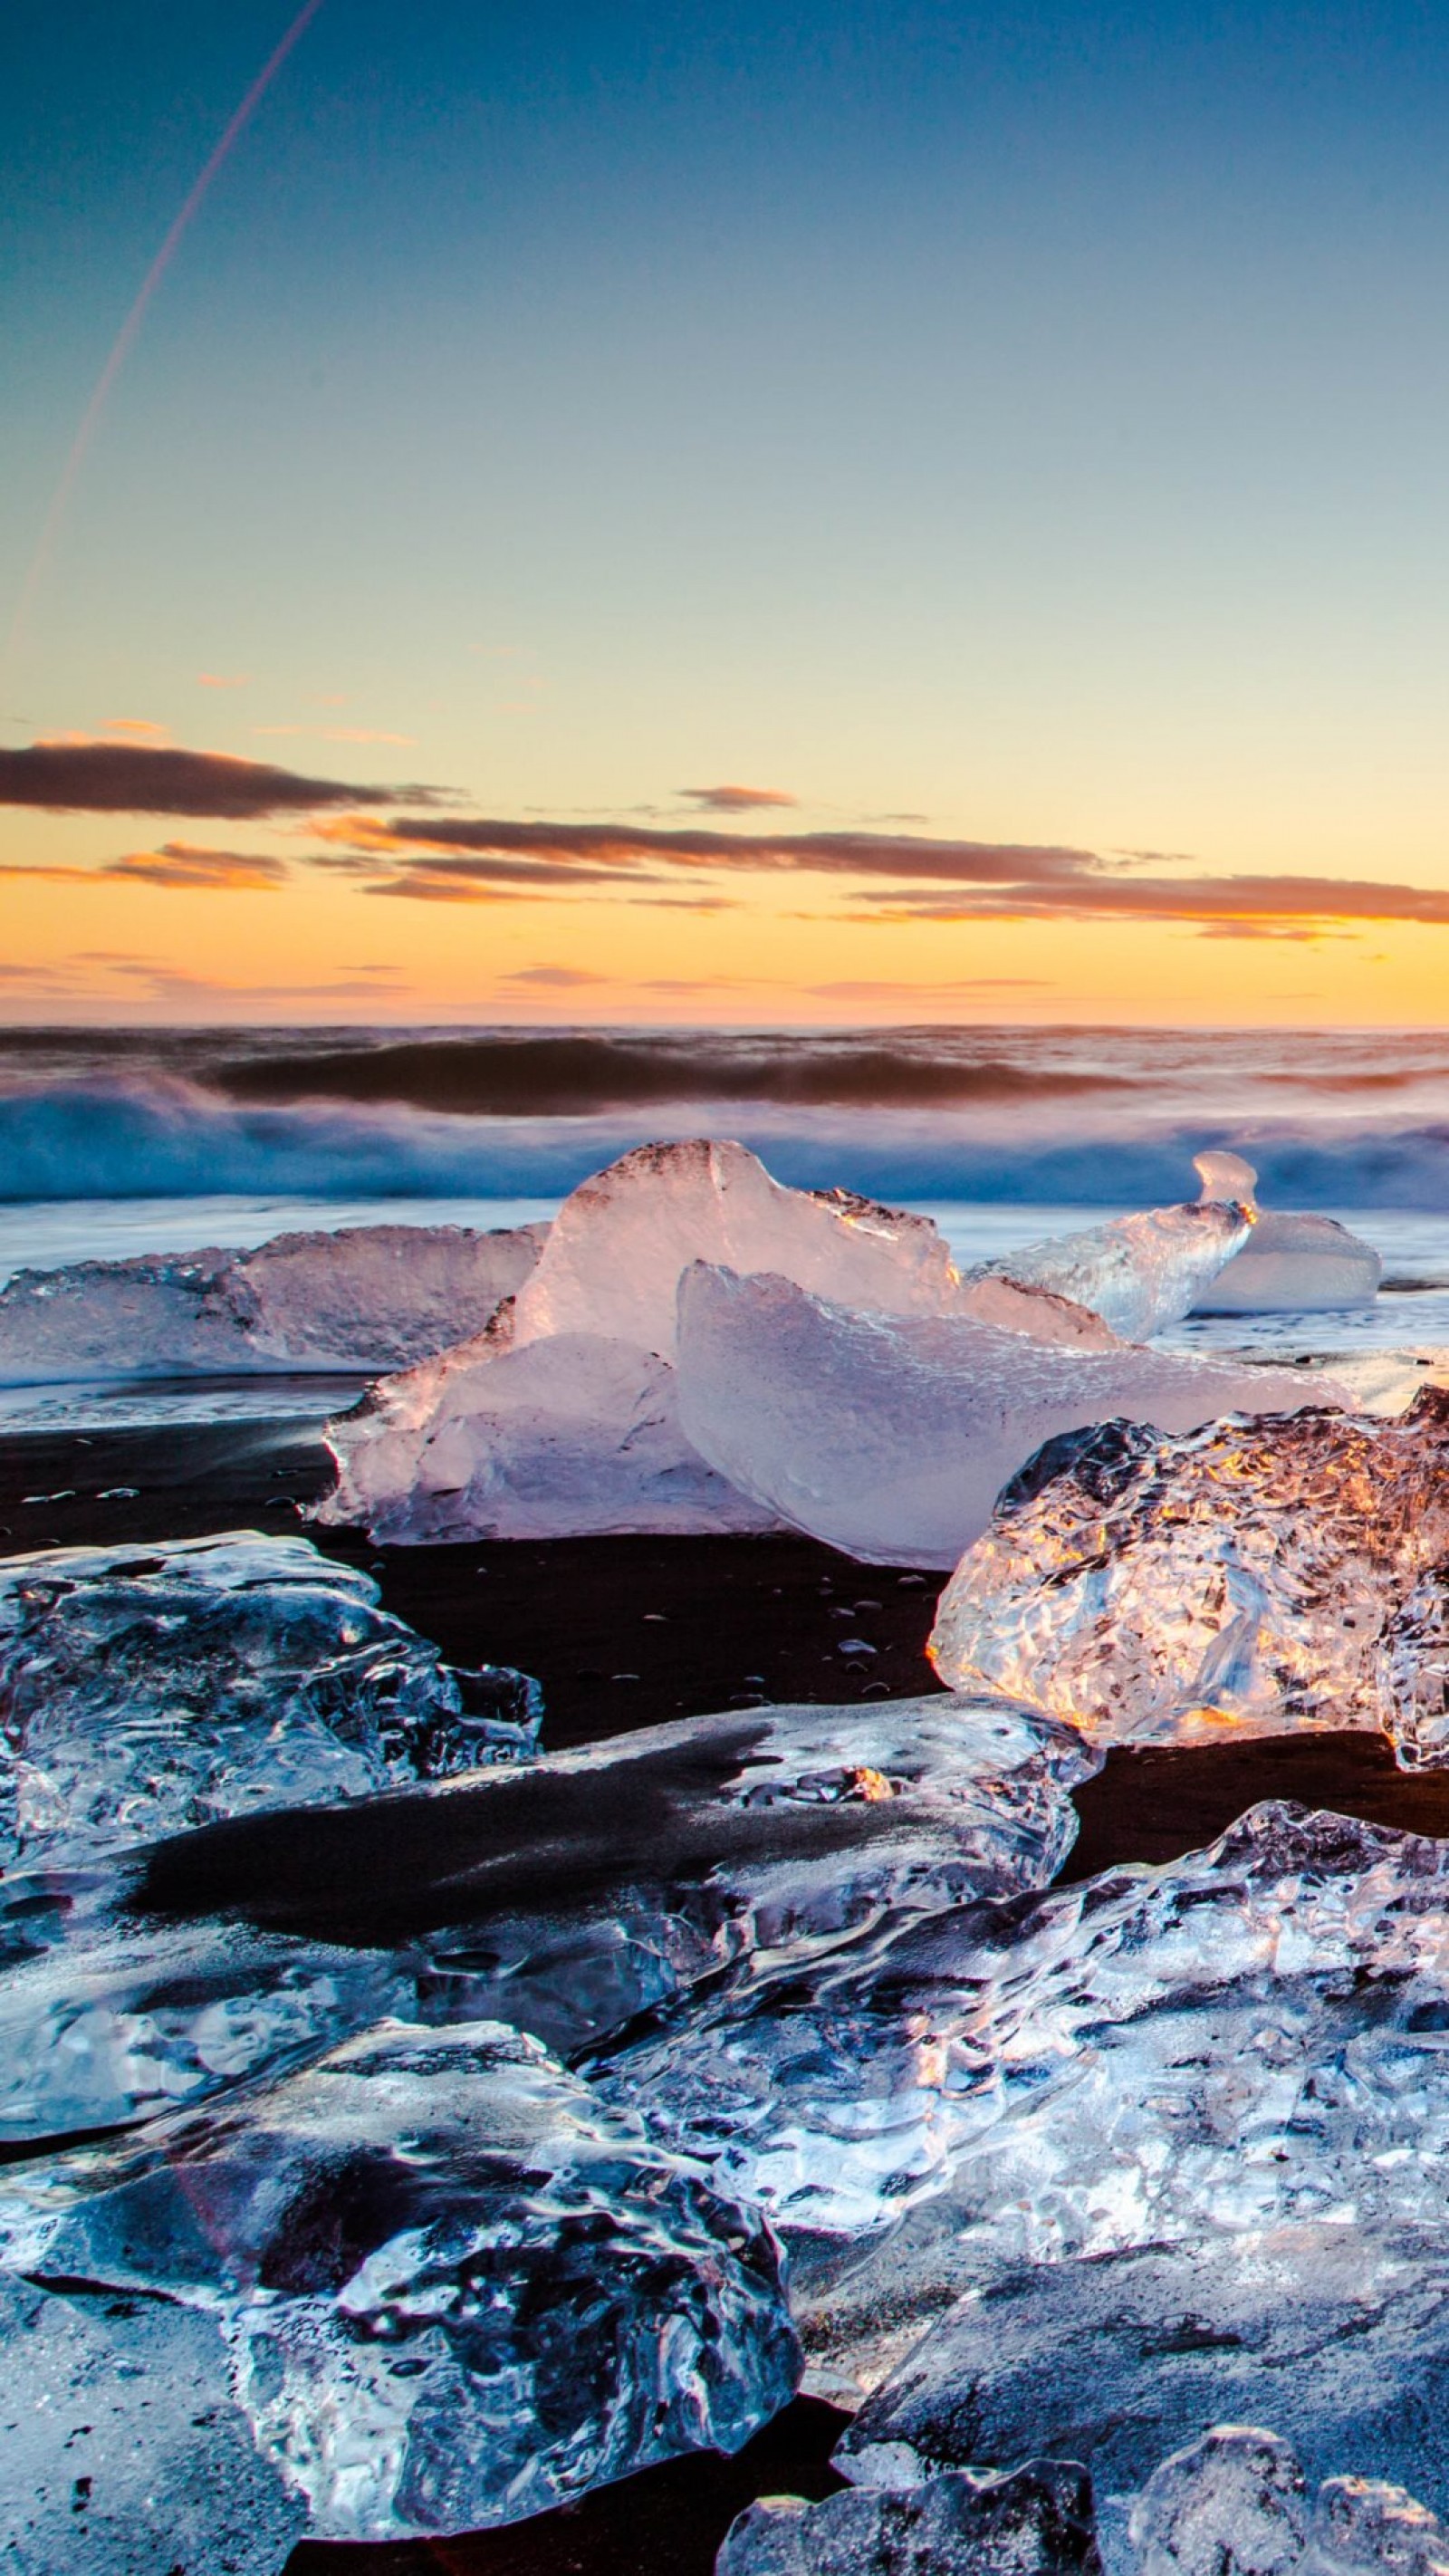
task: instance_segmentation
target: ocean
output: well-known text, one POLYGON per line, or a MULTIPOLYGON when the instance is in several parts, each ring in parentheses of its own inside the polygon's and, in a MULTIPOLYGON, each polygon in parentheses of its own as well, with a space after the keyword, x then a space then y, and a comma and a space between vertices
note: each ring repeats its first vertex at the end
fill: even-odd
MULTIPOLYGON (((1172 1336, 1187 1346, 1290 1352, 1449 1347, 1449 1033, 906 1027, 882 1030, 479 1029, 15 1030, 0 1033, 0 1275, 91 1259, 258 1243, 281 1231, 384 1222, 510 1226, 548 1216, 569 1188, 621 1152, 650 1139, 729 1134, 752 1146, 784 1183, 847 1187, 932 1213, 962 1259, 980 1259, 1132 1208, 1197 1196, 1192 1157, 1208 1145, 1230 1146, 1256 1165, 1263 1205, 1333 1213, 1377 1244, 1386 1281, 1375 1309, 1343 1317, 1192 1320, 1172 1336)), ((317 1380, 265 1386, 88 1394, 106 1419, 318 1406, 317 1380)), ((7 1423, 67 1418, 59 1390, 17 1391, 0 1401, 7 1423)))

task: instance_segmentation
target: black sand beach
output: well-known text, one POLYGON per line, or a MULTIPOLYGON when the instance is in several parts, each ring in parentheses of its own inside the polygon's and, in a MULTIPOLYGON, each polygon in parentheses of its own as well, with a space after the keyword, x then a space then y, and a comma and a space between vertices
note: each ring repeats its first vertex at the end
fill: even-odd
MULTIPOLYGON (((514 1662, 539 1677, 546 1695, 545 1742, 554 1749, 693 1714, 773 1700, 840 1701, 937 1689, 925 1652, 941 1575, 865 1566, 798 1538, 610 1539, 378 1549, 360 1532, 316 1530, 301 1514, 329 1486, 329 1462, 314 1423, 276 1422, 20 1435, 0 1440, 0 1551, 155 1540, 247 1527, 307 1533, 336 1557, 374 1571, 385 1603, 460 1662, 514 1662)), ((462 2539, 356 2548, 306 2543, 293 2554, 289 2576, 424 2576, 707 2576, 728 2522, 756 2494, 783 2491, 822 2496, 838 2482, 827 2463, 844 2418, 818 2401, 799 2399, 732 2461, 713 2455, 671 2463, 527 2524, 462 2539)), ((1281 1797, 1432 1835, 1449 1836, 1449 1774, 1402 1774, 1378 1737, 1333 1733, 1182 1749, 1118 1750, 1077 1796, 1082 1830, 1062 1876, 1078 1880, 1123 1860, 1163 1861, 1208 1841, 1257 1799, 1281 1797)), ((184 1912, 222 1907, 277 1922, 320 1910, 332 1936, 365 1941, 425 1880, 426 1802, 388 1801, 386 1831, 370 1830, 366 1810, 211 1830, 207 1877, 161 1868, 155 1900, 184 1912), (346 1846, 329 1870, 325 1849, 334 1835, 346 1846)))

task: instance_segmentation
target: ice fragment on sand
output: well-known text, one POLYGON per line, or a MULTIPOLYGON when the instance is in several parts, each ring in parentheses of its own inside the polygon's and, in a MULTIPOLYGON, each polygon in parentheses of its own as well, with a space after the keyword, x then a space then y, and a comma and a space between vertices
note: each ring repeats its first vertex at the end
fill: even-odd
MULTIPOLYGON (((926 1927, 895 1946, 895 1971, 855 2001, 856 2092, 886 2093, 936 2141, 931 2187, 905 2206, 893 2230, 814 2283, 796 2278, 810 2348, 875 2381, 948 2298, 989 2290, 1019 2264, 1023 2355, 1047 2350, 1030 2304, 1065 2300, 1056 2362, 1062 2403, 1130 2428, 1143 2408, 1109 2373, 1084 2257, 1140 2251, 1197 2268, 1196 2284, 1161 2293, 1189 2318, 1218 2266, 1225 2323, 1210 2362, 1219 2399, 1178 2440, 1228 2412, 1262 2417, 1261 2389, 1222 2404, 1233 2350, 1250 2354, 1271 2327, 1281 2352, 1333 2350, 1357 2314, 1364 2369, 1387 2377, 1399 2336, 1449 2362, 1449 2275, 1433 2248, 1442 2225, 1442 2159, 1449 2150, 1449 2075, 1441 2042, 1449 2019, 1449 1845, 1327 1815, 1264 1804, 1206 1850, 1160 1869, 1122 1869, 993 1918, 990 1909, 926 1927), (1404 2300, 1414 2269, 1394 2250, 1417 2231, 1424 2279, 1416 2311, 1404 2300), (1091 2373, 1061 2367, 1067 2348, 1093 2350, 1091 2373), (1281 2230, 1299 2231, 1276 2271, 1270 2259, 1281 2230), (1328 2265, 1336 2245, 1343 2256, 1330 2298, 1328 2265), (1251 2332, 1232 2302, 1267 2321, 1251 2332)), ((963 2456, 1000 2464, 1031 2444, 1090 2458, 1080 2425, 1043 2414, 1041 2382, 992 2446, 963 2456)), ((800 2129, 827 2086, 800 2053, 793 2070, 781 2051, 776 2120, 800 2129)), ((979 2340, 990 2387, 1003 2387, 1006 2292, 979 2340)), ((1148 2370, 1143 2336, 1125 2331, 1123 2370, 1148 2370)), ((1303 2403, 1330 2407, 1334 2389, 1301 2370, 1303 2403)), ((914 2440, 908 2423, 885 2415, 871 2438, 914 2440)), ((1303 2423, 1278 2407, 1267 2418, 1297 2440, 1303 2423)), ((957 2356, 936 2377, 964 2386, 957 2356)), ((1154 2344, 1150 2370, 1172 2375, 1154 2344)), ((981 2416, 965 2409, 975 2445, 981 2416)))
POLYGON ((211 1248, 173 1255, 81 1263, 50 1271, 20 1270, 0 1292, 0 1385, 234 1373, 401 1368, 437 1352, 478 1328, 533 1268, 542 1228, 480 1233, 466 1227, 383 1226, 284 1235, 245 1254, 211 1248))
POLYGON ((1172 1440, 1120 1421, 1051 1440, 1001 1498, 990 1527, 968 1551, 943 1594, 929 1651, 951 1687, 996 1689, 1032 1699, 1101 1741, 1173 1741, 1318 1728, 1382 1728, 1405 1768, 1449 1760, 1449 1393, 1425 1388, 1406 1416, 1390 1422, 1308 1411, 1290 1420, 1217 1423, 1172 1440))
POLYGON ((54 2293, 0 2274, 0 2446, 0 2564, 25 2576, 279 2576, 305 2525, 304 2508, 255 2445, 250 2424, 232 2393, 227 2350, 216 2322, 163 2300, 91 2294, 81 2286, 54 2293))
POLYGON ((680 1413, 685 1433, 705 1459, 760 1506, 808 1533, 869 1562, 951 1566, 986 1526, 1000 1487, 1054 1434, 1123 1414, 1178 1432, 1234 1411, 1291 1412, 1334 1391, 1290 1371, 1227 1367, 1124 1346, 1103 1350, 1054 1346, 961 1315, 906 1318, 853 1312, 773 1275, 739 1278, 726 1269, 697 1264, 680 1288, 680 1413))
POLYGON ((1182 1205, 1143 1211, 1068 1235, 1024 1247, 966 1274, 966 1283, 995 1274, 1026 1288, 1046 1290, 1092 1310, 1125 1340, 1142 1341, 1187 1314, 1248 1239, 1253 1220, 1249 1208, 1232 1201, 1182 1205))
POLYGON ((1253 2427, 1223 2424, 1157 2466, 1131 2510, 1130 2537, 1141 2576, 1289 2576, 1303 2554, 1308 2528, 1308 2492, 1302 2466, 1291 2446, 1278 2435, 1253 2427))
POLYGON ((241 1533, 216 1539, 103 1549, 61 1549, 0 1561, 0 1850, 61 1860, 258 1808, 350 1798, 534 1749, 541 1707, 537 1686, 505 1667, 455 1671, 403 1623, 378 1609, 372 1579, 321 1556, 308 1541, 241 1533))
POLYGON ((45 2254, 45 2271, 111 2291, 137 2290, 205 2309, 220 2320, 233 2350, 236 2388, 262 2453, 306 2501, 309 2529, 322 2538, 376 2539, 513 2521, 656 2461, 698 2448, 736 2449, 791 2393, 799 2361, 768 2233, 646 2142, 638 2126, 609 2114, 539 2045, 491 2023, 440 2031, 385 2022, 255 2097, 150 2134, 123 2175, 58 2221, 45 2254))
POLYGON ((961 2471, 900 2492, 858 2487, 810 2506, 795 2498, 768 2498, 748 2508, 733 2525, 716 2559, 716 2576, 1095 2576, 1099 2565, 1094 2535, 1090 2481, 1073 2463, 1033 2460, 1006 2473, 961 2471))

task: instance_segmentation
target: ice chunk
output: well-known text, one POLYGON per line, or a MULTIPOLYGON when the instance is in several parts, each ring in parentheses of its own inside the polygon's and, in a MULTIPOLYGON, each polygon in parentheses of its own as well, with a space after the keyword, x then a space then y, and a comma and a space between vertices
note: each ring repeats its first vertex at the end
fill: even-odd
POLYGON ((1052 1346, 963 1315, 904 1318, 852 1312, 776 1276, 737 1277, 728 1270, 697 1264, 680 1288, 680 1415, 685 1433, 703 1457, 762 1508, 836 1547, 871 1562, 951 1566, 986 1526, 998 1491, 1044 1441, 1066 1430, 1123 1414, 1179 1431, 1236 1411, 1289 1412, 1335 1392, 1290 1371, 1227 1367, 1124 1346, 1107 1350, 1052 1346))
POLYGON ((161 2300, 89 2294, 82 2286, 54 2293, 0 2274, 0 2433, 6 2470, 0 2481, 0 2564, 17 2576, 179 2576, 279 2576, 304 2528, 304 2508, 256 2446, 248 2419, 232 2395, 227 2350, 216 2322, 161 2300))
POLYGON ((63 1549, 0 1561, 0 1849, 60 1861, 259 1807, 335 1801, 533 1750, 542 1705, 536 1684, 504 1667, 456 1671, 402 1622, 379 1610, 371 1579, 324 1557, 307 1541, 244 1533, 149 1548, 63 1549))
POLYGON ((21 1270, 0 1291, 0 1385, 281 1371, 393 1370, 432 1355, 477 1329, 525 1280, 535 1261, 542 1228, 480 1233, 468 1228, 384 1226, 284 1235, 250 1253, 208 1249, 186 1254, 81 1263, 50 1271, 21 1270))
POLYGON ((1449 1627, 1443 1570, 1449 1557, 1449 1392, 1425 1388, 1405 1417, 1387 1422, 1309 1411, 1287 1421, 1220 1423, 1173 1440, 1118 1422, 1052 1440, 1001 1498, 990 1528, 968 1551, 943 1594, 929 1651, 951 1687, 995 1689, 1034 1700, 1103 1742, 1186 1740, 1310 1728, 1382 1728, 1405 1768, 1449 1760, 1449 1627))
POLYGON ((236 2390, 262 2453, 304 2499, 318 2538, 375 2539, 514 2521, 653 2462, 698 2448, 736 2449, 791 2393, 799 2362, 769 2234, 609 2112, 536 2043, 491 2023, 447 2031, 385 2022, 256 2096, 151 2132, 126 2173, 57 2220, 40 2269, 102 2292, 139 2291, 215 2314, 232 2344, 236 2390))
MULTIPOLYGON (((1015 2263, 1042 2268, 1019 2294, 1027 2300, 1077 2296, 1059 2268, 1082 2257, 1183 2246, 1208 2270, 1242 2258, 1241 2293, 1281 2324, 1284 2352, 1307 2350, 1317 2229, 1352 2260, 1334 2319, 1320 2326, 1322 2348, 1344 2339, 1343 2301, 1363 2312, 1383 2296, 1388 2337, 1411 2332, 1396 2244, 1412 2233, 1431 2245, 1442 2226, 1441 2159, 1449 2147, 1449 2084, 1441 2038, 1449 2020, 1449 1845, 1282 1806, 1256 1807, 1209 1849, 1160 1870, 1125 1869, 992 1920, 988 1911, 910 1931, 895 1947, 895 1972, 855 1998, 856 2099, 888 2097, 935 2147, 930 2186, 904 2205, 892 2232, 796 2287, 812 2350, 875 2381, 950 2296, 985 2291, 1015 2263), (1301 2298, 1270 2285, 1263 2248, 1280 2229, 1309 2230, 1301 2298)), ((808 2137, 824 2199, 840 2168, 830 2132, 843 2130, 844 2076, 780 2049, 775 2127, 808 2137)), ((1101 2341, 1084 2306, 1070 2338, 1094 2354, 1094 2370, 1062 2396, 1130 2426, 1141 2412, 1095 2363, 1101 2341)), ((1262 2417, 1261 2391, 1223 2403, 1220 2351, 1217 2402, 1179 2440, 1228 2412, 1262 2417)), ((1075 2437, 1037 2409, 1030 2441, 1086 2457, 1075 2437)), ((999 2464, 1019 2454, 1018 2427, 995 2446, 965 2456, 999 2464)), ((1417 2313, 1449 2316, 1447 2271, 1417 2313)), ((1223 2345, 1251 2351, 1254 2337, 1230 2319, 1223 2345)), ((908 2426, 881 2418, 875 2438, 912 2440, 908 2426)), ((1145 2368, 1143 2336, 1123 2331, 1133 2369, 1145 2368)), ((1297 2440, 1301 2423, 1278 2410, 1267 2418, 1297 2440)), ((1004 2351, 1000 2317, 981 2350, 1004 2351)))
POLYGON ((680 1427, 674 1368, 679 1273, 697 1258, 729 1259, 750 1270, 767 1265, 875 1309, 926 1314, 961 1294, 948 1246, 931 1222, 842 1192, 819 1194, 784 1189, 742 1145, 698 1141, 639 1148, 581 1185, 558 1211, 532 1277, 491 1326, 432 1362, 390 1380, 329 1431, 339 1482, 317 1516, 326 1522, 364 1522, 377 1536, 401 1543, 471 1535, 531 1538, 633 1531, 692 1533, 759 1530, 776 1524, 702 1461, 680 1427))
POLYGON ((1098 2576, 1090 2481, 1075 2463, 1033 2460, 1006 2473, 960 2471, 899 2492, 876 2488, 847 2490, 811 2506, 796 2498, 768 2498, 750 2507, 735 2521, 716 2559, 716 2576, 1098 2576))
POLYGON ((1337 2476, 1324 2481, 1315 2500, 1310 2539, 1311 2557, 1315 2568, 1354 2571, 1382 2570, 1389 2576, 1442 2576, 1449 2567, 1449 2533, 1441 2519, 1402 2487, 1386 2481, 1359 2476, 1337 2476))
POLYGON ((485 1339, 372 1391, 359 1409, 328 1426, 339 1482, 314 1516, 322 1523, 364 1524, 380 1542, 409 1544, 473 1536, 536 1539, 640 1531, 681 1534, 760 1531, 776 1523, 704 1462, 680 1429, 674 1369, 668 1363, 622 1340, 569 1332, 510 1349, 485 1339))
POLYGON ((1253 2427, 1222 2424, 1157 2465, 1131 2512, 1130 2535, 1141 2576, 1289 2576, 1300 2560, 1307 2540, 1309 2514, 1306 2480, 1295 2451, 1279 2435, 1253 2427))
POLYGON ((1383 1273, 1380 1257, 1370 1244, 1333 1219, 1319 1214, 1272 1213, 1262 1215, 1243 1247, 1196 1298, 1193 1312, 1216 1315, 1338 1311, 1373 1305, 1383 1273))
POLYGON ((1126 1340, 1142 1341, 1187 1314, 1248 1239, 1255 1218, 1249 1205, 1215 1200, 1139 1212, 1061 1237, 1026 1246, 965 1274, 965 1280, 1000 1275, 1021 1286, 1049 1291, 1090 1309, 1126 1340))

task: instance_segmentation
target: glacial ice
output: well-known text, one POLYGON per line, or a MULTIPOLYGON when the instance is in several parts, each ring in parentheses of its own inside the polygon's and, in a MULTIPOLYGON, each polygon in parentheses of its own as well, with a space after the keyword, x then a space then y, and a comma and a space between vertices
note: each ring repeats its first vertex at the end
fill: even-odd
MULTIPOLYGON (((638 2067, 653 2089, 655 2134, 686 2142, 795 2244, 797 2224, 837 2240, 833 2259, 798 2241, 794 2299, 814 2362, 871 2387, 905 2364, 852 2429, 849 2444, 911 2442, 911 2374, 968 2428, 942 2464, 1004 2464, 1028 2446, 1095 2460, 1094 2440, 1146 2441, 1155 2404, 1200 2403, 1212 2411, 1168 2432, 1160 2450, 1222 2418, 1224 2393, 1306 2445, 1319 2408, 1338 2445, 1340 2416, 1406 2372, 1449 2372, 1449 2242, 1443 2235, 1442 2173, 1449 2144, 1449 1845, 1272 1803, 1254 1808, 1208 1849, 1160 1869, 1134 1867, 1003 1910, 985 1908, 908 1927, 824 2025, 821 1988, 799 1988, 753 2030, 682 2033, 674 2061, 638 2067), (868 2212, 841 2146, 866 2129, 867 2111, 916 2189, 868 2212), (1131 2256, 1163 2316, 1155 2323, 1091 2259, 1131 2256), (959 2347, 910 2346, 952 2302, 964 2302, 936 2335, 975 2334, 981 2375, 967 2374, 959 2347), (739 2110, 770 2084, 775 2141, 742 2135, 739 2110), (1168 2367, 1183 2316, 1205 2321, 1168 2367), (1093 2351, 1092 2373, 1062 2368, 1063 2352, 1093 2351), (1345 2347, 1337 2373, 1304 2365, 1345 2347), (1020 2318, 1016 2396, 1007 2346, 1020 2318), (1113 2361, 1107 2323, 1123 2318, 1113 2361)), ((1387 2393, 1378 2450, 1347 2454, 1373 2474, 1400 2475, 1408 2419, 1387 2393)), ((1449 2500, 1449 2430, 1437 2436, 1432 2503, 1449 2500)), ((1129 2484, 1153 2464, 1134 2450, 1129 2484)))
POLYGON ((736 2519, 716 2559, 716 2576, 1099 2576, 1090 2481, 1076 2464, 1034 2459, 1005 2473, 965 2471, 942 2475, 902 2492, 850 2487, 812 2506, 794 2497, 764 2498, 736 2519))
POLYGON ((334 1802, 534 1750, 542 1704, 537 1685, 504 1666, 467 1672, 444 1666, 434 1648, 379 1608, 371 1579, 322 1556, 308 1541, 241 1532, 222 1538, 127 1547, 62 1549, 0 1560, 0 1853, 60 1863, 259 1807, 334 1802))
POLYGON ((1028 1289, 1046 1290, 1096 1312, 1122 1339, 1144 1341, 1199 1305, 1211 1284, 1248 1242, 1254 1219, 1250 1208, 1235 1201, 1206 1201, 1145 1211, 1021 1248, 965 1274, 965 1283, 996 1274, 1028 1289))
MULTIPOLYGON (((1380 1257, 1371 1245, 1334 1220, 1318 1214, 1257 1211, 1255 1227, 1243 1246, 1197 1297, 1191 1311, 1211 1315, 1338 1311, 1373 1304, 1383 1271, 1380 1257)), ((1253 1167, 1234 1154, 1215 1150, 1196 1157, 1205 1202, 1229 1194, 1253 1206, 1257 1175, 1253 1167)))
POLYGON ((1051 1440, 1000 1499, 991 1525, 963 1557, 941 1600, 929 1652, 951 1688, 994 1689, 1034 1701, 1103 1742, 1167 1742, 1323 1728, 1381 1728, 1406 1769, 1449 1761, 1449 1391, 1426 1387, 1403 1418, 1384 1421, 1313 1411, 1275 1422, 1220 1422, 1174 1440, 1116 1421, 1051 1440))
POLYGON ((1055 1346, 960 1315, 904 1317, 852 1312, 777 1276, 740 1277, 701 1263, 686 1273, 680 1288, 680 1415, 686 1436, 709 1463, 765 1511, 865 1561, 951 1567, 987 1525, 998 1491, 1046 1439, 1124 1414, 1179 1432, 1232 1412, 1290 1412, 1335 1398, 1331 1383, 1286 1370, 1225 1366, 1122 1345, 1104 1350, 1055 1346))
POLYGON ((50 1271, 21 1270, 0 1291, 0 1386, 183 1376, 398 1369, 428 1358, 477 1328, 525 1281, 537 1257, 540 1227, 480 1233, 465 1227, 382 1226, 288 1234, 247 1253, 210 1248, 187 1254, 85 1262, 50 1271))
POLYGON ((737 2448, 791 2393, 799 2363, 771 2237, 755 2218, 722 2200, 694 2172, 650 2147, 639 2126, 608 2111, 539 2044, 492 2022, 445 2030, 386 2020, 261 2092, 158 2125, 103 2166, 91 2150, 91 2193, 55 2215, 27 2266, 33 2279, 175 2302, 216 2317, 231 2349, 233 2384, 262 2456, 305 2501, 308 2530, 321 2539, 379 2539, 509 2522, 685 2450, 737 2448))

